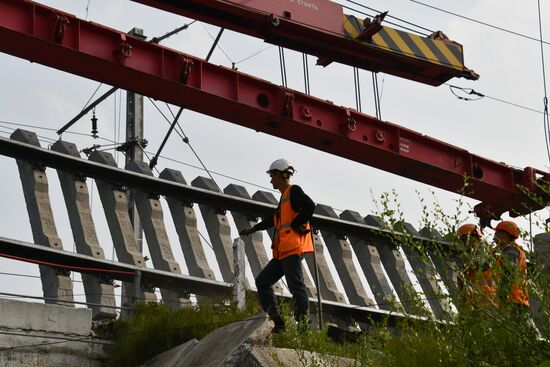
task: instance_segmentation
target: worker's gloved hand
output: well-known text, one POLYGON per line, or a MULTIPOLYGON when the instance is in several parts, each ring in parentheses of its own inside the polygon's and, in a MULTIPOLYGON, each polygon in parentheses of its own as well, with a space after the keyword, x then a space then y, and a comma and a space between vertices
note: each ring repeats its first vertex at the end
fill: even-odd
POLYGON ((301 235, 306 235, 310 233, 310 230, 306 228, 305 229, 305 225, 299 226, 291 225, 293 229, 301 235))
POLYGON ((257 232, 252 228, 247 228, 249 229, 244 229, 239 232, 240 235, 243 236, 247 236, 255 232, 257 232))

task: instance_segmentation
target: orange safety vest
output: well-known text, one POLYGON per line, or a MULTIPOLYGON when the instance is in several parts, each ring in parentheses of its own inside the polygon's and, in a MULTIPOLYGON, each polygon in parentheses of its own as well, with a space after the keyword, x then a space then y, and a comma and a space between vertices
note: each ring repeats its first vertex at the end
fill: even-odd
MULTIPOLYGON (((519 245, 513 242, 507 246, 513 246, 517 249, 519 253, 519 257, 517 266, 518 278, 512 284, 511 290, 508 296, 508 300, 514 303, 518 303, 529 307, 529 299, 527 287, 527 266, 526 257, 524 252, 519 245)), ((502 269, 502 262, 501 255, 497 260, 497 265, 502 269)))
MULTIPOLYGON (((293 210, 290 201, 290 190, 292 185, 289 185, 282 194, 279 205, 274 214, 274 228, 275 230, 273 240, 273 258, 280 260, 291 255, 313 252, 313 243, 310 233, 302 235, 292 229, 291 224, 296 217, 298 213, 293 210)), ((305 229, 310 230, 310 225, 306 222, 305 229)))
POLYGON ((495 305, 496 293, 495 284, 492 278, 492 273, 490 268, 480 272, 474 269, 467 269, 463 274, 465 285, 459 277, 458 282, 458 287, 462 294, 461 295, 464 302, 469 304, 474 307, 477 307, 489 305, 495 305))

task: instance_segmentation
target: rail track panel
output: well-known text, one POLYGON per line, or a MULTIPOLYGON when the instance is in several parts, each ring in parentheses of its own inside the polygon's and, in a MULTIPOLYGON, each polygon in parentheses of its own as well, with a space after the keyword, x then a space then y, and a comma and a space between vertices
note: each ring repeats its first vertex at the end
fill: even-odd
MULTIPOLYGON (((40 252, 34 244, 23 244, 15 240, 3 239, 8 254, 58 264, 55 268, 45 265, 40 266, 44 298, 73 302, 72 285, 67 269, 83 272, 84 290, 96 318, 116 317, 112 309, 101 307, 115 305, 112 280, 124 281, 127 290, 116 303, 128 308, 136 300, 147 302, 157 300, 154 289, 159 289, 162 301, 175 308, 184 307, 190 303, 190 294, 200 303, 209 296, 229 297, 234 278, 232 243, 238 231, 254 225, 260 218, 270 215, 278 202, 271 192, 259 191, 251 196, 244 187, 231 184, 222 191, 212 179, 198 176, 188 185, 181 172, 166 168, 157 178, 145 162, 131 161, 124 170, 118 167, 110 153, 94 151, 87 160, 80 158, 77 147, 69 142, 59 141, 50 149, 40 148, 36 135, 31 131, 17 130, 10 139, 0 138, 0 154, 14 158, 19 169, 35 243, 52 249, 40 252), (49 203, 46 166, 57 170, 65 198, 78 254, 62 250, 49 203), (98 240, 90 208, 86 180, 95 180, 118 261, 104 260, 104 250, 98 240), (152 258, 152 268, 146 265, 143 253, 139 251, 129 217, 127 195, 130 191, 135 197, 149 252, 152 258), (178 263, 173 251, 177 246, 167 233, 169 219, 175 230, 185 265, 178 263), (172 216, 164 216, 162 205, 164 199, 172 216), (209 240, 200 233, 199 226, 205 226, 209 240), (196 207, 201 212, 202 220, 197 216, 196 207), (182 268, 188 269, 188 274, 182 274, 182 268), (214 268, 220 269, 217 277, 214 268)), ((449 264, 423 257, 417 251, 399 243, 399 236, 432 242, 425 230, 418 232, 409 224, 402 224, 403 233, 390 232, 378 217, 346 210, 339 216, 328 206, 318 205, 311 223, 314 228, 313 239, 316 246, 316 263, 311 255, 306 255, 304 273, 311 302, 314 306, 318 300, 314 284, 315 264, 319 270, 319 287, 326 317, 333 320, 352 319, 358 321, 386 316, 425 316, 430 311, 438 319, 447 319, 452 311, 442 286, 453 279, 449 264), (427 300, 428 307, 413 305, 412 299, 427 300)), ((273 232, 269 230, 244 238, 249 279, 255 277, 270 258, 269 251, 273 232)), ((277 284, 277 293, 284 297, 290 297, 284 281, 277 284)), ((446 243, 439 234, 436 244, 446 243)), ((247 287, 254 291, 254 284, 248 280, 247 287)))

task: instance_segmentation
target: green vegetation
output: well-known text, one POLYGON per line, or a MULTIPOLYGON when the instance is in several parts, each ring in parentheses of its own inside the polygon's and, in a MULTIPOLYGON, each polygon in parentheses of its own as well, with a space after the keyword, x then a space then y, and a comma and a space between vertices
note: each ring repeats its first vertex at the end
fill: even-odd
POLYGON ((130 317, 114 321, 108 324, 99 326, 94 330, 99 336, 113 340, 114 346, 108 350, 109 358, 109 366, 123 367, 138 366, 160 353, 194 338, 200 339, 215 329, 248 317, 257 312, 256 306, 252 297, 247 297, 252 300, 245 311, 241 312, 224 300, 218 302, 202 303, 200 307, 196 306, 190 306, 177 310, 173 310, 161 303, 136 304, 134 311, 130 317))
MULTIPOLYGON (((376 322, 369 320, 346 320, 351 324, 358 322, 365 331, 343 341, 335 342, 330 336, 327 327, 320 331, 307 326, 294 324, 289 303, 282 306, 287 325, 285 332, 273 335, 270 342, 273 347, 296 349, 303 366, 331 366, 330 362, 308 360, 299 350, 315 351, 323 355, 342 356, 356 360, 358 364, 371 367, 422 366, 550 366, 550 304, 550 285, 548 273, 544 272, 541 259, 531 255, 528 284, 531 301, 540 303, 538 323, 542 335, 538 335, 526 315, 502 298, 488 304, 465 302, 461 289, 452 286, 439 294, 426 294, 421 298, 413 288, 400 297, 414 304, 420 318, 399 318, 376 322), (454 305, 450 318, 444 321, 436 320, 426 307, 429 298, 446 299, 454 305)), ((115 344, 110 353, 111 366, 136 366, 163 351, 193 338, 200 339, 214 329, 255 314, 259 311, 254 296, 250 293, 248 310, 240 313, 222 301, 173 311, 161 304, 138 305, 132 317, 110 324, 98 332, 113 339, 115 344)), ((407 233, 400 206, 395 193, 382 195, 377 215, 381 217, 386 225, 383 235, 387 241, 398 247, 406 247, 414 251, 420 260, 432 265, 436 260, 447 265, 449 271, 460 272, 469 251, 453 234, 468 218, 466 205, 459 198, 456 213, 447 213, 435 203, 428 207, 421 198, 423 214, 420 227, 429 229, 423 234, 441 242, 438 233, 447 234, 444 245, 425 240, 420 240, 407 233)), ((529 243, 529 236, 524 233, 522 242, 529 243)))

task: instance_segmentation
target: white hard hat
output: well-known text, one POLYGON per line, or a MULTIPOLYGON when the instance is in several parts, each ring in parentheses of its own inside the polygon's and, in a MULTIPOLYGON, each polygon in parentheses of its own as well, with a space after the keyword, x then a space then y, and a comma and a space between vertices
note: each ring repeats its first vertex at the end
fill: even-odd
POLYGON ((291 165, 290 162, 285 159, 280 158, 274 161, 270 166, 268 170, 268 171, 265 172, 269 174, 269 173, 274 170, 283 172, 286 171, 292 171, 293 174, 295 170, 291 165))

